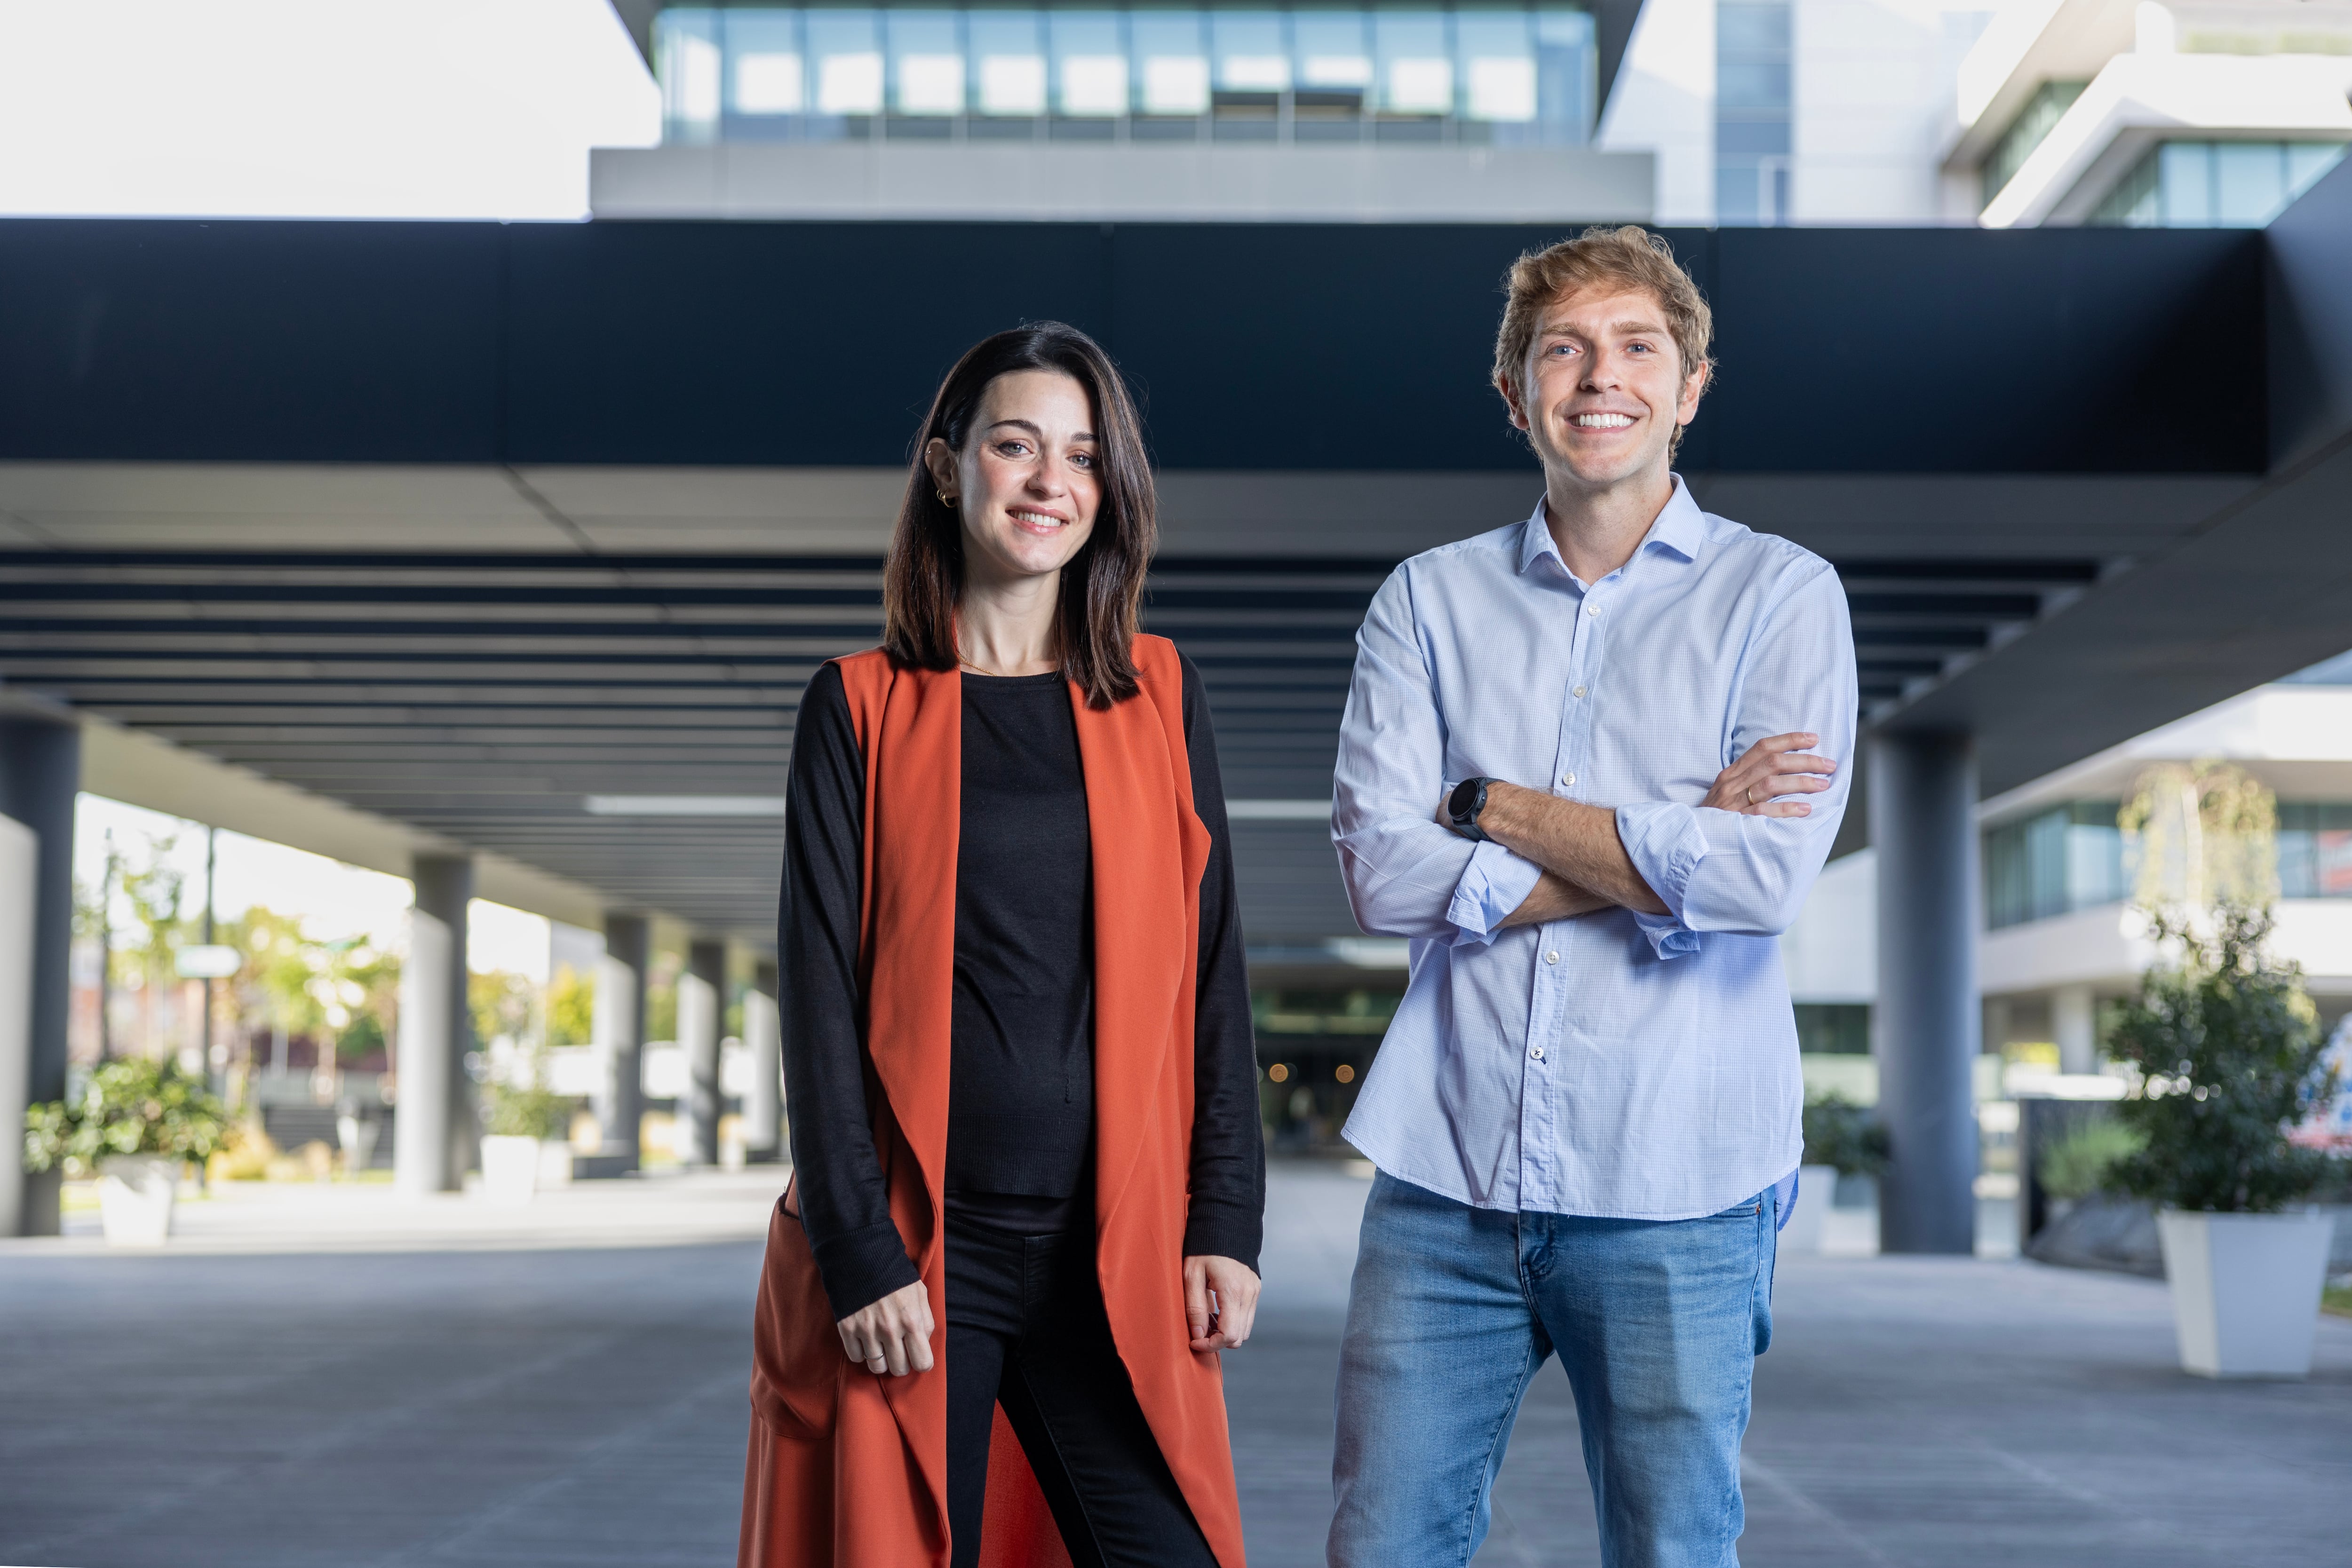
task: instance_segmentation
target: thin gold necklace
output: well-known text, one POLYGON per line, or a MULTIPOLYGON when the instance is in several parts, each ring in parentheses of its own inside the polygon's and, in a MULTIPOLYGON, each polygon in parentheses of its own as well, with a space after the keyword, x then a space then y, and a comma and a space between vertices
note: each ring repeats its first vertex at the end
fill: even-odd
MULTIPOLYGON (((994 678, 1017 678, 986 667, 968 659, 959 656, 959 663, 961 666, 994 678)), ((1054 673, 1050 671, 1043 673, 1054 673)))

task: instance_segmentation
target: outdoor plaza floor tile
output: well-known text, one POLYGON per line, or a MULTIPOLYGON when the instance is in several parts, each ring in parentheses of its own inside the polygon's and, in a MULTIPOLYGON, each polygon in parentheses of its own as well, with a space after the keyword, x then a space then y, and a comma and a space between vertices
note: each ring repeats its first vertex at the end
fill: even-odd
MULTIPOLYGON (((745 1433, 750 1311, 766 1214, 782 1177, 773 1171, 574 1187, 527 1210, 488 1214, 461 1199, 402 1207, 378 1193, 251 1193, 191 1208, 188 1240, 149 1253, 107 1252, 91 1240, 0 1243, 0 1563, 53 1568, 715 1568, 732 1561, 745 1433)), ((2178 1372, 2166 1291, 2151 1281, 1973 1259, 1783 1258, 1744 1460, 1747 1568, 2252 1568, 2352 1560, 2352 1322, 2323 1321, 2318 1371, 2302 1384, 2216 1384, 2178 1372)), ((1234 1454, 1252 1563, 1261 1568, 1318 1565, 1328 1517, 1332 1379, 1363 1179, 1342 1167, 1280 1165, 1270 1184, 1266 1310, 1254 1343, 1226 1360, 1234 1454)), ((1508 1449, 1480 1568, 1564 1568, 1600 1562, 1572 1398, 1556 1364, 1538 1377, 1508 1449)))

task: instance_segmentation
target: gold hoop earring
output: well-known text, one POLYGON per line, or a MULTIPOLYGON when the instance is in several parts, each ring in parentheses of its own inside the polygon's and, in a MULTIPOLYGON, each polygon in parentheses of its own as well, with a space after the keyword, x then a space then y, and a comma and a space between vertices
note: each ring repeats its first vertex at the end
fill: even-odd
POLYGON ((955 507, 955 503, 954 499, 946 495, 943 490, 935 489, 935 493, 942 506, 951 510, 955 507))

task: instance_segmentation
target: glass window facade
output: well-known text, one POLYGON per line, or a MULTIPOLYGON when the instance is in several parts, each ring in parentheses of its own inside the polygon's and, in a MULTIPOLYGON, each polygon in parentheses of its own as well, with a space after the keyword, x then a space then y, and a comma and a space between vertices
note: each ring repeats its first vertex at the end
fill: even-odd
POLYGON ((1801 1053, 1864 1055, 1870 1054, 1871 1008, 1866 1004, 1797 1004, 1793 1007, 1801 1053))
POLYGON ((2042 82, 1993 146, 1981 171, 1981 198, 1988 205, 2050 133, 2089 85, 2085 80, 2058 80, 2042 82))
POLYGON ((2278 865, 2282 896, 2291 898, 2352 898, 2352 802, 2279 802, 2278 865))
POLYGON ((1589 141, 1596 107, 1596 57, 1591 15, 1571 5, 1174 9, 698 6, 664 9, 654 38, 667 141, 1053 138, 1452 141, 1580 146, 1589 141))
MULTIPOLYGON (((1987 925, 1994 930, 2130 898, 2134 873, 2117 822, 2118 801, 2075 802, 1991 829, 1983 837, 1987 925)), ((2352 802, 2280 801, 2276 841, 2280 896, 2287 898, 2352 898, 2352 802)))
POLYGON ((1987 925, 1998 929, 2124 900, 2128 894, 2117 800, 2074 802, 1991 829, 1982 835, 1987 925))
POLYGON ((1779 225, 1790 222, 1792 79, 1792 8, 1788 0, 1720 0, 1717 9, 1717 217, 1722 225, 1779 225))
POLYGON ((2170 141, 2152 148, 2100 203, 2090 217, 2092 224, 2144 227, 2263 227, 2344 156, 2342 142, 2228 141, 2170 141))

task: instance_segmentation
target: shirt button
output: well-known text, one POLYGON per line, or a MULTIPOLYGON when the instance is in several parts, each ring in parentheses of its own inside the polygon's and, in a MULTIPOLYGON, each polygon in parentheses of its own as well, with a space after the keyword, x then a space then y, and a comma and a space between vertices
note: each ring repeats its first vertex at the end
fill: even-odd
POLYGON ((1598 617, 1601 613, 1601 610, 1598 604, 1588 602, 1585 607, 1585 612, 1588 616, 1598 617))
POLYGON ((1573 688, 1572 694, 1574 697, 1580 699, 1586 696, 1588 687, 1582 685, 1579 685, 1573 688))
POLYGON ((1529 1053, 1531 1058, 1538 1061, 1544 1060, 1545 1052, 1543 1046, 1538 1045, 1530 1048, 1529 1053))
POLYGON ((1548 965, 1557 965, 1559 956, 1557 950, 1548 952, 1545 956, 1545 960, 1548 965))

